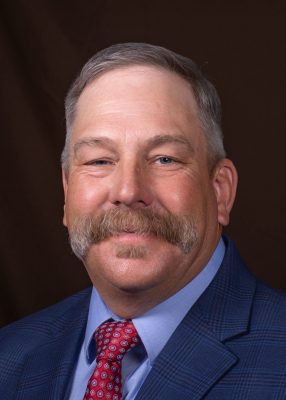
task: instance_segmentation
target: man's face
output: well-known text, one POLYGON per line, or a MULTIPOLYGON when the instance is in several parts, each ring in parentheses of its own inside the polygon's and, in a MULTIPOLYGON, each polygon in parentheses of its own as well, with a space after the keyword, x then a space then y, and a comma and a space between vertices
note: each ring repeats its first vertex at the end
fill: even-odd
MULTIPOLYGON (((75 231, 80 220, 111 212, 113 217, 117 215, 115 233, 98 240, 85 251, 85 264, 92 281, 101 293, 107 294, 115 290, 133 292, 160 290, 168 296, 180 289, 199 272, 208 260, 220 236, 218 217, 218 192, 215 188, 214 178, 209 174, 206 144, 200 125, 196 103, 191 90, 187 83, 175 74, 158 68, 147 66, 130 66, 105 73, 84 90, 78 102, 71 143, 69 173, 64 177, 65 199, 65 210, 64 221, 70 232, 75 231), (179 221, 189 221, 190 244, 187 250, 175 241, 170 240, 145 229, 148 224, 144 218, 144 213, 149 214, 149 222, 158 216, 160 226, 160 216, 175 218, 174 226, 179 221), (136 211, 143 216, 144 229, 140 232, 141 220, 136 211)), ((172 222, 164 228, 172 228, 172 222)))

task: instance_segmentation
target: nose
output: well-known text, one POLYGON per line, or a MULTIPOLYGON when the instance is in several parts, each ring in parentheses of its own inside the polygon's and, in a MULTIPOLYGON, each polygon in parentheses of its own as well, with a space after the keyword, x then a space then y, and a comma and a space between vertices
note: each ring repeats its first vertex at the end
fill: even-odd
POLYGON ((141 167, 134 162, 120 162, 114 173, 111 185, 109 199, 112 204, 117 206, 121 205, 136 208, 149 206, 153 200, 152 189, 149 184, 147 175, 141 167))

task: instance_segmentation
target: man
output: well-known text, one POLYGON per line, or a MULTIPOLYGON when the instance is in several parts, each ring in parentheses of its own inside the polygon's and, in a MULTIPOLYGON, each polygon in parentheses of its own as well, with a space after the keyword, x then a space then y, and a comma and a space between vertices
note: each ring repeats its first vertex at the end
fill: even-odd
POLYGON ((204 77, 192 61, 163 48, 146 44, 129 43, 110 47, 95 55, 85 66, 70 90, 66 100, 67 137, 62 159, 65 200, 64 223, 68 228, 73 251, 84 263, 94 288, 86 290, 54 306, 3 329, 0 335, 1 399, 146 399, 261 399, 286 399, 286 300, 284 295, 266 287, 249 273, 230 239, 221 237, 223 226, 227 226, 236 191, 237 175, 233 162, 225 158, 220 125, 220 103, 215 89, 204 77))

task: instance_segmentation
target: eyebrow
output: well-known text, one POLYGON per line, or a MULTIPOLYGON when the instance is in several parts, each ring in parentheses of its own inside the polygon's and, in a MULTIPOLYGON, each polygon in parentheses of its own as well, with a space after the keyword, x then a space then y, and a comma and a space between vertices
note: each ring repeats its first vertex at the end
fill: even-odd
POLYGON ((87 146, 93 147, 100 146, 107 147, 109 148, 114 147, 114 142, 110 138, 103 136, 99 137, 88 137, 80 140, 75 143, 73 148, 75 156, 82 147, 87 146))
POLYGON ((157 135, 147 140, 147 148, 150 149, 159 146, 163 144, 173 143, 177 143, 185 146, 192 155, 194 152, 194 147, 191 140, 182 135, 176 135, 166 134, 164 135, 157 135))

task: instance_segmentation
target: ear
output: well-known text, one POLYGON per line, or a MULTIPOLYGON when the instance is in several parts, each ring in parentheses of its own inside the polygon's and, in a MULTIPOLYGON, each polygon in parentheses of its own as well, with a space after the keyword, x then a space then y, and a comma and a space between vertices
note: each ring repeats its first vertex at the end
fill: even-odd
POLYGON ((62 179, 64 194, 64 205, 63 209, 64 213, 63 218, 63 222, 64 226, 67 226, 66 208, 66 203, 68 187, 67 174, 62 167, 62 179))
POLYGON ((229 216, 235 199, 237 186, 238 178, 237 172, 235 167, 231 160, 227 159, 222 159, 217 164, 213 173, 213 184, 217 201, 218 213, 218 220, 219 224, 223 226, 227 226, 229 222, 229 216))

